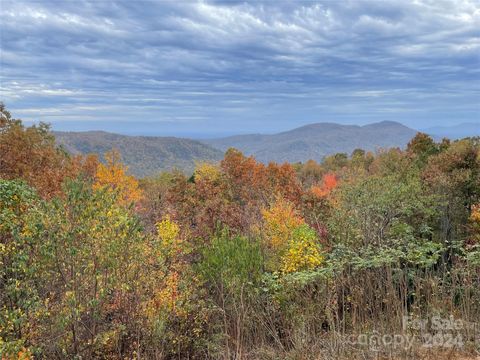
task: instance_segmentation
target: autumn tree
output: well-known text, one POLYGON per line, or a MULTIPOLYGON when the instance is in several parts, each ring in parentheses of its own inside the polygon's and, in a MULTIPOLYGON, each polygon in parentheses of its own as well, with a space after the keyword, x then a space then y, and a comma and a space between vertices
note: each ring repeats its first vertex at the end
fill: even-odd
POLYGON ((420 161, 424 161, 430 156, 438 152, 438 146, 430 136, 424 133, 419 132, 407 145, 407 152, 418 157, 420 161))
POLYGON ((465 224, 472 211, 473 205, 479 202, 480 198, 480 155, 479 148, 475 143, 470 140, 461 140, 453 143, 444 151, 436 155, 430 157, 426 166, 423 171, 422 176, 430 191, 439 198, 438 206, 441 217, 435 227, 439 230, 439 234, 444 242, 451 244, 454 239, 465 239, 466 235, 466 229, 465 224))
POLYGON ((472 208, 471 214, 469 219, 470 223, 470 231, 472 238, 472 240, 475 244, 480 245, 480 204, 475 204, 472 208))
POLYGON ((128 167, 122 164, 120 158, 119 151, 113 150, 105 154, 105 164, 99 163, 96 170, 95 179, 93 186, 94 189, 99 189, 105 187, 111 191, 118 193, 118 201, 123 205, 128 205, 136 202, 140 200, 142 196, 138 181, 132 176, 127 174, 128 167))
POLYGON ((239 151, 232 148, 227 151, 224 158, 221 163, 221 167, 236 197, 246 203, 252 203, 264 205, 270 201, 278 194, 287 197, 292 201, 296 201, 301 193, 301 188, 294 169, 292 165, 286 163, 282 164, 270 163, 266 166, 258 162, 252 157, 246 157, 239 151))
POLYGON ((279 270, 285 273, 314 268, 321 264, 323 259, 317 233, 307 225, 295 209, 292 204, 282 198, 278 198, 270 208, 263 210, 264 225, 263 234, 264 241, 269 259, 268 266, 273 270, 279 270))
POLYGON ((42 196, 49 198, 61 192, 62 183, 66 178, 75 176, 71 164, 70 158, 65 151, 56 146, 54 136, 50 133, 50 129, 47 124, 43 123, 29 127, 25 127, 20 120, 12 118, 10 113, 6 109, 4 104, 0 103, 0 177, 4 179, 23 179, 30 185, 36 188, 42 196))
POLYGON ((310 187, 309 191, 305 192, 302 203, 302 209, 305 219, 308 223, 311 226, 316 230, 322 241, 326 242, 328 232, 326 226, 325 221, 330 215, 333 199, 331 195, 332 191, 337 187, 338 183, 337 175, 333 173, 327 173, 323 176, 322 180, 310 187))
POLYGON ((331 173, 327 173, 323 178, 321 184, 312 186, 311 191, 313 194, 319 198, 322 198, 328 195, 337 185, 337 179, 335 174, 331 173))
POLYGON ((139 180, 139 186, 143 195, 141 199, 138 211, 148 230, 153 232, 156 228, 156 223, 161 219, 168 214, 173 217, 177 216, 180 211, 180 205, 183 200, 183 190, 179 187, 180 183, 187 184, 185 175, 177 170, 173 172, 163 172, 154 176, 147 177, 139 180))
POLYGON ((202 339, 204 329, 208 316, 203 307, 203 300, 199 295, 197 278, 192 269, 189 256, 193 249, 192 245, 182 233, 180 226, 167 215, 156 224, 156 234, 146 243, 145 252, 146 262, 143 269, 142 286, 144 290, 143 299, 141 306, 141 315, 143 316, 144 332, 149 344, 155 347, 161 347, 166 354, 180 356, 188 354, 197 341, 202 339), (195 337, 185 336, 188 332, 195 333, 195 337))
POLYGON ((336 153, 336 154, 328 156, 325 157, 322 163, 323 167, 328 171, 336 171, 340 170, 346 166, 347 166, 348 162, 348 155, 345 153, 336 153))
POLYGON ((306 189, 317 183, 321 181, 322 178, 325 173, 325 171, 320 164, 313 160, 309 160, 303 164, 297 164, 296 169, 298 178, 299 178, 302 184, 306 189))
POLYGON ((100 161, 99 160, 98 155, 94 154, 88 154, 86 155, 76 155, 72 157, 72 164, 73 172, 76 176, 85 180, 93 182, 95 178, 100 161))
POLYGON ((361 149, 355 149, 352 153, 350 159, 350 167, 354 169, 353 170, 357 171, 359 170, 363 170, 363 172, 368 171, 370 166, 374 160, 374 154, 371 152, 366 152, 365 150, 361 149))
POLYGON ((246 157, 239 151, 235 149, 229 149, 226 153, 220 165, 226 184, 226 188, 231 200, 232 205, 236 208, 235 212, 239 214, 239 218, 242 230, 247 233, 254 227, 261 222, 261 210, 265 207, 278 196, 284 197, 297 204, 300 202, 302 191, 301 185, 296 175, 296 171, 292 165, 286 163, 282 164, 270 163, 266 165, 256 161, 253 157, 246 157))

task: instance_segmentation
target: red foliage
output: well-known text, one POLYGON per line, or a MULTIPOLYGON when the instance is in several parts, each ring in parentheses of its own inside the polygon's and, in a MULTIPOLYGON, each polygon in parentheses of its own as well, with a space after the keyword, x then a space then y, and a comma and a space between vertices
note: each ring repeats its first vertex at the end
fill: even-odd
POLYGON ((320 198, 321 198, 325 197, 330 194, 332 190, 336 188, 338 181, 335 174, 331 173, 327 173, 323 178, 322 184, 321 186, 315 185, 311 187, 311 192, 316 196, 320 198))

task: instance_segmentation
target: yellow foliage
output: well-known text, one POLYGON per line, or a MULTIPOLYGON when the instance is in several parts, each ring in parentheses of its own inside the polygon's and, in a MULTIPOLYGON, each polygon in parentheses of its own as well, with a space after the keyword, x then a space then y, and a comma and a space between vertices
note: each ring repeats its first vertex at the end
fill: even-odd
POLYGON ((474 240, 480 242, 480 204, 476 204, 478 205, 473 206, 470 217, 471 231, 473 235, 474 240))
POLYGON ((304 220, 297 214, 292 204, 283 198, 278 198, 270 209, 263 210, 264 227, 265 235, 268 240, 270 246, 274 248, 279 248, 287 244, 294 229, 303 224, 304 224, 304 220))
POLYGON ((273 270, 280 269, 283 273, 287 273, 314 268, 320 265, 323 260, 317 236, 314 230, 310 228, 296 212, 292 204, 280 197, 269 209, 263 211, 264 225, 264 237, 270 250, 270 263, 273 270))
POLYGON ((163 220, 156 224, 158 235, 161 241, 162 248, 163 248, 170 252, 172 251, 179 250, 179 246, 181 242, 181 240, 179 236, 180 232, 180 228, 175 222, 171 220, 168 214, 163 220))
POLYGON ((471 221, 475 223, 480 224, 480 204, 476 204, 478 205, 473 206, 472 212, 470 218, 471 221))
POLYGON ((221 173, 219 167, 213 164, 205 162, 196 165, 195 171, 194 173, 194 177, 196 181, 207 181, 216 182, 220 179, 221 175, 221 173))
POLYGON ((139 183, 134 177, 127 174, 128 167, 127 167, 120 162, 120 156, 118 152, 114 150, 105 154, 106 165, 101 163, 98 165, 93 186, 95 190, 106 187, 111 190, 118 192, 119 199, 119 203, 123 205, 127 205, 133 202, 139 201, 142 197, 142 193, 139 187, 139 183))
POLYGON ((288 248, 285 254, 282 258, 282 272, 287 273, 316 268, 323 262, 323 257, 320 251, 318 241, 313 230, 304 225, 305 226, 300 227, 295 231, 291 240, 288 245, 288 248))
POLYGON ((178 289, 179 277, 177 271, 173 271, 167 275, 165 282, 165 286, 157 295, 158 305, 171 311, 176 311, 176 303, 178 295, 178 289))
POLYGON ((188 298, 189 294, 184 290, 180 291, 180 285, 183 280, 182 275, 186 270, 187 265, 182 257, 185 251, 184 247, 185 245, 180 235, 180 227, 167 215, 161 221, 156 224, 157 234, 157 239, 160 241, 155 242, 154 247, 146 250, 150 253, 146 256, 150 258, 149 264, 155 268, 156 275, 146 281, 151 289, 151 296, 142 306, 146 320, 152 324, 163 323, 174 316, 184 317, 188 313, 184 305, 188 298))
POLYGON ((178 308, 177 308, 176 304, 178 300, 179 294, 178 288, 179 284, 179 275, 177 271, 173 271, 167 274, 164 280, 163 286, 156 291, 153 296, 145 305, 144 311, 148 318, 153 319, 160 315, 159 311, 163 312, 164 311, 168 312, 173 312, 177 313, 178 308))

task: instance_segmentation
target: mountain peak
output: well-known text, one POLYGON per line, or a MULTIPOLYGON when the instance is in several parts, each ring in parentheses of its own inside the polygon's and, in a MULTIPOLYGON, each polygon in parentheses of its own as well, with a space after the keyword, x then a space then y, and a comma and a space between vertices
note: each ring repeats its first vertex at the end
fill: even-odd
POLYGON ((400 123, 392 121, 384 121, 363 126, 353 125, 345 125, 328 122, 315 123, 306 125, 287 131, 271 135, 256 136, 250 135, 244 135, 235 137, 215 139, 203 141, 214 147, 223 150, 234 147, 242 151, 246 154, 255 156, 259 160, 265 162, 273 161, 280 162, 304 162, 310 159, 321 161, 325 156, 340 152, 350 153, 357 148, 374 151, 380 148, 393 147, 404 147, 417 132, 400 123))

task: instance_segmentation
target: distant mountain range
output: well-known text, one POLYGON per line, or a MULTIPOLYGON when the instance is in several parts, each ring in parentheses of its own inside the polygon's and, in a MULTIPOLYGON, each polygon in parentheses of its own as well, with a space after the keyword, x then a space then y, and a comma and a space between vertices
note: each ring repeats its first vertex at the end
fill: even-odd
POLYGON ((96 153, 102 156, 113 148, 119 151, 125 164, 129 166, 129 172, 139 177, 152 175, 161 171, 177 168, 186 172, 193 171, 196 161, 217 161, 223 157, 223 152, 195 140, 171 137, 128 136, 99 131, 89 131, 85 132, 54 132, 58 144, 62 145, 67 151, 73 154, 79 154, 96 153))
POLYGON ((324 156, 340 152, 350 153, 357 148, 361 148, 365 150, 374 150, 387 147, 404 147, 417 131, 396 122, 384 121, 363 126, 351 125, 343 125, 332 123, 317 123, 304 126, 288 131, 270 135, 255 134, 249 135, 240 135, 202 141, 215 148, 224 151, 230 147, 235 147, 248 155, 252 155, 262 162, 274 161, 279 162, 303 162, 309 159, 321 161, 324 156))
POLYGON ((478 123, 464 123, 453 126, 449 126, 441 127, 442 126, 428 128, 422 131, 425 132, 437 138, 441 138, 446 137, 452 139, 458 139, 467 137, 480 136, 480 122, 478 123))
MULTIPOLYGON (((123 160, 129 167, 132 174, 141 177, 176 168, 188 173, 194 170, 195 162, 202 161, 214 162, 221 159, 228 148, 234 147, 262 162, 304 162, 310 159, 321 161, 325 156, 341 152, 349 154, 357 148, 373 151, 383 148, 394 147, 404 147, 418 131, 396 122, 384 121, 363 126, 328 123, 317 123, 304 126, 288 131, 275 134, 256 134, 232 136, 198 141, 184 138, 144 136, 128 136, 99 131, 75 132, 54 132, 58 143, 64 146, 70 153, 97 153, 101 155, 113 148, 119 149, 123 160)), ((424 131, 438 138, 445 136, 452 138, 480 135, 478 124, 471 123, 449 128, 435 127, 424 131)))

